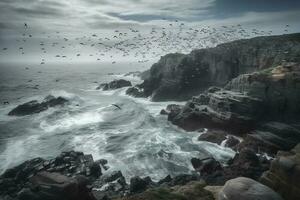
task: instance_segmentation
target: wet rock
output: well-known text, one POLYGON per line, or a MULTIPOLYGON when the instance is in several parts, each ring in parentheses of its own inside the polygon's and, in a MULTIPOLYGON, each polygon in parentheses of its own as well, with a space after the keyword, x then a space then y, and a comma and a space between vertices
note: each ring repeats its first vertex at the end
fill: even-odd
POLYGON ((130 96, 137 97, 135 98, 145 97, 144 93, 139 88, 135 87, 131 87, 126 90, 126 94, 130 96))
POLYGON ((25 162, 13 168, 6 170, 0 177, 0 198, 6 195, 12 197, 16 196, 18 194, 25 196, 30 195, 27 189, 31 184, 32 186, 31 178, 41 173, 55 174, 59 174, 65 177, 74 177, 80 174, 84 176, 90 183, 93 182, 101 176, 101 169, 99 163, 93 161, 92 155, 86 155, 81 152, 69 151, 71 152, 63 152, 55 158, 49 160, 45 160, 40 158, 36 158, 25 162))
POLYGON ((147 188, 152 182, 150 178, 150 177, 141 178, 139 177, 134 177, 130 179, 130 193, 134 193, 141 192, 147 189, 147 188))
POLYGON ((225 143, 225 147, 229 147, 230 148, 235 149, 235 148, 240 142, 240 140, 233 136, 228 136, 228 137, 225 143))
POLYGON ((199 141, 205 141, 215 143, 219 145, 225 140, 226 140, 227 133, 223 131, 219 130, 208 130, 208 131, 200 135, 198 138, 199 141))
POLYGON ((214 173, 219 170, 222 170, 222 167, 220 163, 213 158, 208 158, 202 159, 192 158, 191 161, 192 164, 194 169, 199 172, 203 176, 205 175, 214 173))
POLYGON ((19 116, 29 115, 41 112, 46 110, 51 107, 60 106, 61 106, 65 104, 69 101, 62 97, 56 97, 49 95, 40 103, 38 101, 34 100, 18 106, 9 112, 8 115, 19 116))
POLYGON ((254 180, 247 178, 243 177, 239 177, 228 181, 226 183, 222 189, 219 193, 219 200, 242 200, 240 199, 247 200, 259 199, 264 200, 284 200, 277 193, 270 188, 254 180))
POLYGON ((92 194, 87 187, 87 181, 83 177, 79 177, 76 179, 70 178, 57 173, 41 172, 30 178, 30 181, 33 185, 34 190, 23 189, 18 193, 19 199, 23 199, 42 200, 46 199, 53 200, 96 200, 92 194))
POLYGON ((300 176, 300 143, 295 148, 288 152, 279 151, 275 159, 272 161, 270 169, 261 176, 260 181, 264 184, 270 187, 279 193, 284 199, 289 200, 300 199, 300 182, 299 184, 300 176))
POLYGON ((104 83, 97 87, 96 89, 101 89, 105 91, 108 90, 112 90, 121 88, 125 87, 129 87, 132 86, 131 82, 123 79, 118 79, 120 80, 114 80, 108 83, 104 83))
POLYGON ((182 174, 175 176, 169 184, 170 186, 183 185, 184 185, 189 182, 194 181, 198 181, 200 180, 200 176, 196 174, 182 174))

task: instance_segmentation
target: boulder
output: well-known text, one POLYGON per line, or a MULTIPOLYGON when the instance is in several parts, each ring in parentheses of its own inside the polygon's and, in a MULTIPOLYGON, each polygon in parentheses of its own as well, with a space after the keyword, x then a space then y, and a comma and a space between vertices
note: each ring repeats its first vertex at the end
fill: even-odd
POLYGON ((219 170, 222 170, 222 167, 220 163, 213 158, 208 158, 202 159, 192 158, 191 161, 193 168, 203 176, 214 173, 219 170))
POLYGON ((240 142, 240 140, 233 136, 228 136, 228 137, 225 143, 225 147, 229 147, 230 148, 235 149, 235 148, 240 142))
POLYGON ((208 131, 200 135, 198 138, 199 141, 205 141, 215 143, 219 145, 225 140, 226 140, 227 133, 223 131, 219 130, 208 130, 208 131))
POLYGON ((142 91, 136 87, 131 87, 127 89, 126 92, 127 95, 139 98, 141 97, 145 97, 143 91, 142 91))
POLYGON ((87 187, 87 181, 84 177, 70 178, 57 173, 41 172, 30 178, 30 182, 33 189, 29 190, 30 189, 25 189, 21 190, 18 194, 18 198, 21 200, 31 199, 32 200, 44 200, 48 199, 49 200, 96 200, 92 194, 87 187))
POLYGON ((150 178, 150 177, 141 178, 139 177, 134 177, 130 179, 130 193, 136 193, 141 192, 147 189, 147 188, 152 182, 150 178))
POLYGON ((49 95, 40 103, 38 101, 34 100, 23 104, 18 106, 9 112, 8 115, 17 116, 31 115, 32 114, 39 113, 46 110, 51 107, 60 106, 64 105, 64 104, 68 103, 68 100, 62 97, 56 97, 49 95))
POLYGON ((255 200, 253 199, 262 200, 283 200, 282 197, 270 188, 254 180, 248 178, 242 177, 237 177, 239 178, 232 179, 226 182, 226 183, 219 193, 218 198, 218 200, 255 200))
POLYGON ((299 183, 300 177, 300 143, 295 148, 288 152, 279 151, 275 159, 272 161, 270 169, 261 176, 260 181, 264 184, 270 187, 279 193, 283 198, 287 200, 291 200, 300 199, 300 181, 299 183))
POLYGON ((108 90, 112 90, 121 88, 125 87, 129 87, 132 86, 131 82, 123 79, 118 79, 120 80, 114 80, 108 83, 104 83, 97 87, 96 89, 101 89, 105 91, 108 90))

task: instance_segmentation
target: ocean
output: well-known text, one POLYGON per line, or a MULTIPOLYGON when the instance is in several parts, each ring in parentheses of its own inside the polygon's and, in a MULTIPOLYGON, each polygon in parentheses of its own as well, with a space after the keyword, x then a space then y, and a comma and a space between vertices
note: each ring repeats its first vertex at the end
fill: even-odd
POLYGON ((125 76, 126 72, 143 71, 151 67, 149 65, 123 62, 114 64, 109 63, 53 64, 40 65, 16 64, 0 64, 0 173, 29 159, 37 157, 50 158, 57 156, 63 151, 75 150, 94 155, 94 159, 107 159, 111 170, 121 170, 127 180, 133 176, 149 176, 154 180, 158 180, 168 175, 175 175, 194 172, 189 159, 193 157, 203 158, 211 156, 224 163, 236 154, 231 149, 207 142, 196 140, 201 132, 187 132, 169 123, 167 117, 159 114, 161 110, 171 103, 184 104, 184 102, 153 102, 148 98, 135 98, 125 95, 126 88, 109 91, 103 91, 94 89, 101 83, 122 78, 129 80, 134 84, 142 82, 139 78, 134 76, 125 76), (68 99, 71 103, 63 107, 55 107, 37 114, 21 117, 7 116, 8 112, 18 105, 33 100, 41 100, 50 94, 56 96, 61 96, 68 99), (122 106, 121 110, 111 105, 113 103, 122 106), (8 101, 9 105, 4 105, 3 101, 8 101))

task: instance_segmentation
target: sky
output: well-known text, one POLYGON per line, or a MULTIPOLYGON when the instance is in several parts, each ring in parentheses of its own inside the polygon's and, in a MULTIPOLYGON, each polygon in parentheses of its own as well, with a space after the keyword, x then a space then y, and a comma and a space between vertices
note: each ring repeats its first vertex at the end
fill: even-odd
MULTIPOLYGON (((12 60, 18 57, 19 51, 11 49, 22 48, 32 48, 25 54, 34 60, 34 56, 41 57, 38 53, 39 49, 32 46, 39 46, 39 42, 54 41, 57 37, 66 38, 75 42, 72 38, 90 36, 93 34, 101 35, 102 38, 114 35, 116 30, 126 31, 130 28, 138 30, 144 35, 152 30, 167 27, 168 30, 178 31, 179 25, 168 26, 171 22, 184 23, 186 29, 198 27, 199 29, 203 27, 207 29, 218 28, 225 26, 233 26, 240 25, 247 29, 251 30, 255 29, 265 31, 262 35, 268 32, 268 34, 280 34, 298 32, 300 31, 300 0, 176 0, 69 0, 0 0, 0 50, 7 48, 10 53, 0 53, 1 59, 12 60), (26 44, 20 44, 20 40, 24 39, 24 34, 33 36, 26 41, 26 44), (24 22, 28 27, 24 30, 24 22)), ((85 48, 84 52, 90 51, 90 48, 85 48)), ((132 36, 129 40, 135 40, 134 36, 132 36)), ((78 45, 74 45, 72 49, 76 49, 78 45)), ((231 40, 239 37, 230 37, 231 40)), ((199 46, 194 46, 190 48, 196 48, 199 46)))

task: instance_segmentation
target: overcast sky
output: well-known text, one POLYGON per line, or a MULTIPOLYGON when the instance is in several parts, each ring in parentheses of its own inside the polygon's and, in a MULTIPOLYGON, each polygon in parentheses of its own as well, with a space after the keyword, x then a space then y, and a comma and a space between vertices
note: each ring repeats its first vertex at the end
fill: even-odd
POLYGON ((0 0, 0 44, 1 48, 7 45, 14 46, 14 41, 10 38, 18 38, 24 30, 24 22, 28 25, 32 34, 37 38, 44 32, 50 34, 54 34, 57 30, 68 36, 78 36, 90 33, 97 33, 101 32, 108 35, 117 29, 121 30, 130 27, 132 27, 143 30, 151 29, 151 27, 160 27, 165 26, 167 20, 171 22, 175 20, 181 21, 188 25, 207 26, 217 27, 224 25, 233 25, 240 24, 244 26, 267 30, 273 30, 273 34, 282 34, 285 28, 286 24, 289 24, 289 32, 300 32, 300 0, 175 0, 69 0, 0 0))

